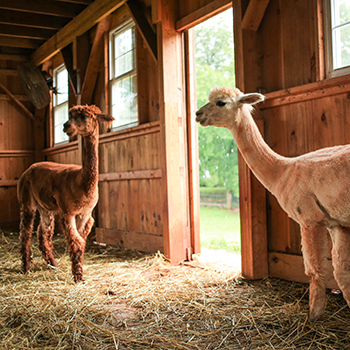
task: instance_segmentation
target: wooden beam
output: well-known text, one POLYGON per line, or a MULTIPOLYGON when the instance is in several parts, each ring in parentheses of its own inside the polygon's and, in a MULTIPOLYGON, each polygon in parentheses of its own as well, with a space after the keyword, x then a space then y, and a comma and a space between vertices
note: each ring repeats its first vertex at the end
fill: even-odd
POLYGON ((0 187, 15 187, 17 186, 18 180, 0 180, 0 187))
POLYGON ((92 98, 95 87, 98 74, 100 72, 104 62, 104 56, 100 54, 103 53, 104 41, 104 33, 109 30, 111 17, 109 16, 103 19, 97 26, 96 34, 94 40, 91 51, 82 87, 81 98, 81 104, 92 104, 92 98))
POLYGON ((55 16, 59 16, 73 18, 78 13, 84 9, 85 5, 69 5, 55 1, 37 0, 15 0, 17 1, 9 0, 0 0, 0 9, 14 10, 34 13, 45 14, 55 16))
POLYGON ((10 97, 13 102, 23 110, 25 114, 33 120, 34 120, 34 116, 33 115, 11 92, 1 83, 0 84, 0 88, 10 97))
POLYGON ((39 14, 22 12, 10 10, 2 9, 0 12, 0 23, 15 25, 19 25, 31 27, 50 29, 57 30, 61 29, 65 25, 67 24, 70 19, 68 18, 39 14))
POLYGON ((56 31, 47 29, 28 27, 19 26, 4 24, 0 24, 0 34, 1 36, 5 36, 17 38, 22 38, 42 40, 46 40, 48 39, 56 33, 56 31))
POLYGON ((208 4, 202 7, 188 15, 180 19, 176 23, 176 30, 181 31, 186 30, 195 26, 215 15, 220 13, 232 7, 232 0, 213 0, 208 4))
POLYGON ((6 37, 0 37, 0 46, 17 47, 22 48, 33 49, 37 49, 39 46, 43 41, 37 41, 32 39, 28 39, 16 38, 16 40, 12 39, 14 38, 6 37))
POLYGON ((267 7, 270 1, 271 0, 250 0, 248 7, 244 15, 242 23, 242 29, 245 30, 257 31, 264 16, 267 7))
POLYGON ((71 43, 76 37, 81 35, 91 28, 97 23, 121 6, 125 4, 126 0, 117 0, 113 1, 107 0, 95 0, 93 3, 78 15, 63 28, 47 41, 31 55, 32 61, 37 65, 39 65, 56 54, 64 47, 71 43))
POLYGON ((126 4, 133 18, 140 33, 151 53, 154 60, 157 62, 157 36, 149 23, 142 7, 138 0, 127 0, 126 4))
POLYGON ((27 61, 28 59, 28 57, 24 55, 7 54, 0 54, 0 60, 18 61, 27 61))
POLYGON ((74 67, 73 60, 74 62, 73 55, 73 45, 72 43, 61 49, 61 53, 64 61, 65 66, 68 72, 68 75, 71 86, 72 89, 74 94, 76 95, 78 90, 77 87, 77 73, 74 67))

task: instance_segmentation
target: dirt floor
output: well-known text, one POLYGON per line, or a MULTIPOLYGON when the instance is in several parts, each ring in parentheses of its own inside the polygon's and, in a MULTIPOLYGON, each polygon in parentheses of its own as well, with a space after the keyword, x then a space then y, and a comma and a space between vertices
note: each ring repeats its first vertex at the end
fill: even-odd
POLYGON ((49 268, 42 259, 35 239, 33 239, 33 258, 31 272, 25 276, 20 272, 18 234, 0 231, 0 349, 229 349, 350 349, 350 311, 341 295, 327 294, 327 305, 324 320, 311 323, 307 321, 308 303, 308 285, 268 278, 258 281, 248 281, 241 278, 231 266, 195 262, 173 266, 169 265, 161 254, 147 255, 139 252, 97 245, 89 241, 84 262, 85 282, 76 284, 72 280, 69 260, 62 236, 56 236, 54 242, 58 268, 49 268))

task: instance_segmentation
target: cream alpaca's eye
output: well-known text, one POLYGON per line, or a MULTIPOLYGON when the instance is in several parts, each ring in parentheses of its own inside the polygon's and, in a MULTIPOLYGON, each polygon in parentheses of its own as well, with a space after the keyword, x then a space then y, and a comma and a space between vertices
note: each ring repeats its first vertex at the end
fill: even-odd
POLYGON ((226 105, 226 103, 221 101, 218 101, 216 104, 217 106, 222 107, 226 105))

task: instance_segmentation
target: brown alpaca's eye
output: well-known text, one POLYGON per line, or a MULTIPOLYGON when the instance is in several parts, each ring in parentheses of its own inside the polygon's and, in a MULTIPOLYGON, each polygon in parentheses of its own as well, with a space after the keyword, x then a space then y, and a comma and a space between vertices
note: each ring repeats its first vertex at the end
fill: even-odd
POLYGON ((83 120, 85 120, 89 117, 87 115, 83 114, 82 113, 81 118, 83 120))
POLYGON ((216 104, 217 106, 222 107, 226 105, 226 103, 222 101, 218 101, 216 104))

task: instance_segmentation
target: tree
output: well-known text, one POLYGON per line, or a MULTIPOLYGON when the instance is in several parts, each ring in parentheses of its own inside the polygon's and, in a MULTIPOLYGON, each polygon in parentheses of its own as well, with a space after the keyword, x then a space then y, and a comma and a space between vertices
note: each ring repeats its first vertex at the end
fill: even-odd
MULTIPOLYGON (((196 68, 197 90, 197 103, 199 108, 208 102, 208 93, 213 87, 218 85, 235 86, 234 58, 233 43, 233 25, 232 8, 219 15, 197 26, 195 30, 196 44, 196 68)), ((237 197, 239 196, 238 183, 238 170, 237 147, 231 134, 227 129, 211 127, 206 128, 199 126, 199 143, 200 185, 211 187, 225 187, 228 191, 232 191, 237 197)))

